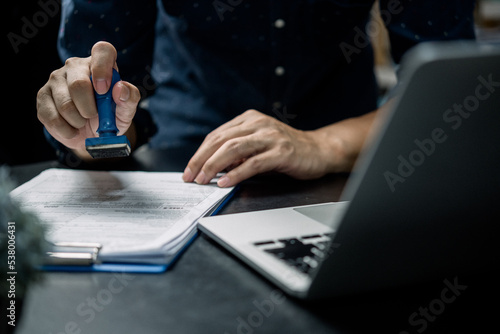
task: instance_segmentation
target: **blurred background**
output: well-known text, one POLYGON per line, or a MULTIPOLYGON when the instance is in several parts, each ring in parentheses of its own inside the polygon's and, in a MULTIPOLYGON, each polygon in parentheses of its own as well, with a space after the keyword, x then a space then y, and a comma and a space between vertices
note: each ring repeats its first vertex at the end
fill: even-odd
POLYGON ((0 164, 15 165, 54 159, 55 155, 43 136, 42 127, 36 116, 36 95, 39 89, 44 85, 52 71, 61 66, 56 47, 60 15, 60 0, 48 0, 35 1, 21 0, 3 3, 8 8, 4 12, 4 18, 6 22, 3 26, 7 30, 4 34, 4 45, 3 49, 7 54, 4 70, 8 73, 3 78, 7 81, 4 85, 7 90, 4 95, 4 105, 2 115, 0 119, 1 128, 0 135, 0 164), (47 3, 48 13, 39 3, 47 3))
MULTIPOLYGON (((51 72, 63 65, 59 59, 56 48, 60 14, 60 0, 45 0, 33 1, 21 0, 3 3, 7 7, 6 16, 4 46, 7 56, 4 65, 7 72, 5 76, 7 90, 5 95, 4 106, 0 122, 1 126, 0 137, 0 164, 17 165, 55 159, 55 154, 44 138, 41 125, 36 117, 36 95, 41 86, 45 84, 51 72)), ((500 0, 478 0, 476 12, 477 39, 484 42, 500 43, 500 0)), ((376 72, 380 87, 381 96, 395 84, 396 79, 389 54, 389 46, 387 34, 383 31, 372 38, 376 53, 376 72)), ((375 5, 373 19, 380 20, 375 5)))

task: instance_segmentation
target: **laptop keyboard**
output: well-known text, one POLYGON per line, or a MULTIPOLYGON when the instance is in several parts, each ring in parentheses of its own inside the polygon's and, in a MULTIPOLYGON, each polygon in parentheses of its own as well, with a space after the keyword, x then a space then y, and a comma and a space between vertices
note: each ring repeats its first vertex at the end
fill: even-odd
POLYGON ((329 251, 330 238, 331 234, 316 234, 314 235, 309 235, 293 238, 274 240, 268 240, 254 243, 253 245, 265 252, 274 256, 303 273, 308 274, 319 265, 319 263, 325 258, 329 251))

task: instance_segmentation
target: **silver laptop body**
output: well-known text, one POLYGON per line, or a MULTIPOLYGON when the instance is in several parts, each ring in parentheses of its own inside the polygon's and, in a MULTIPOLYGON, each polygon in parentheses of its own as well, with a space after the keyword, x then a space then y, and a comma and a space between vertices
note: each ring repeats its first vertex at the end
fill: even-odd
POLYGON ((300 298, 315 299, 361 292, 456 276, 461 273, 492 267, 498 261, 496 241, 497 226, 500 222, 500 81, 500 47, 469 42, 422 43, 408 53, 403 62, 398 97, 389 113, 377 117, 377 129, 358 160, 341 197, 341 202, 209 217, 200 219, 198 228, 286 292, 300 298))

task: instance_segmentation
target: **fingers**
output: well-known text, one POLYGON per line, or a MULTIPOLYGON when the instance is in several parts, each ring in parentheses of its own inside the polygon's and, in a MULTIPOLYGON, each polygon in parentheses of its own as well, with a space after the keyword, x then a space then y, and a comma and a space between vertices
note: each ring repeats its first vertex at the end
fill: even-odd
POLYGON ((37 96, 37 110, 38 118, 52 135, 68 140, 76 136, 79 132, 79 130, 85 127, 87 120, 97 115, 97 111, 95 105, 92 86, 89 77, 89 58, 69 58, 66 62, 64 67, 52 72, 48 82, 40 90, 37 96))
POLYGON ((99 94, 105 94, 110 88, 112 80, 112 70, 113 68, 117 69, 116 61, 117 53, 113 45, 107 42, 98 42, 93 47, 91 51, 91 61, 90 65, 93 83, 95 91, 99 94))
POLYGON ((232 186, 250 177, 263 172, 274 171, 286 174, 299 179, 315 178, 326 174, 327 164, 321 155, 318 138, 311 132, 297 130, 271 117, 253 110, 250 110, 210 133, 187 165, 183 178, 188 183, 194 181, 199 184, 208 184, 220 171, 232 169, 217 181, 218 186, 223 187, 232 186))
POLYGON ((66 61, 65 67, 66 69, 65 73, 66 79, 65 77, 66 82, 56 82, 57 85, 66 87, 76 108, 81 116, 84 118, 90 118, 97 115, 97 111, 92 84, 90 78, 89 59, 71 58, 66 61))
POLYGON ((268 148, 268 143, 265 138, 259 138, 258 135, 250 135, 248 136, 235 138, 225 142, 204 164, 201 170, 196 177, 194 181, 199 184, 205 184, 215 177, 217 173, 223 170, 237 162, 249 157, 252 157, 264 151, 268 148))
POLYGON ((187 182, 195 182, 199 184, 207 184, 215 177, 218 172, 229 169, 233 170, 218 180, 218 185, 222 187, 231 186, 253 175, 278 168, 281 161, 279 150, 285 140, 280 140, 287 137, 283 132, 281 123, 270 117, 256 111, 250 110, 223 125, 208 135, 198 150, 190 160, 183 174, 183 180, 187 182), (273 156, 268 152, 275 152, 273 156))
POLYGON ((112 95, 114 100, 116 104, 116 123, 120 135, 126 132, 132 122, 134 116, 136 112, 138 103, 139 103, 141 97, 138 88, 128 82, 124 81, 118 81, 113 88, 112 95))
MULTIPOLYGON (((73 109, 74 105, 72 106, 71 100, 66 100, 70 102, 64 102, 65 98, 61 98, 58 103, 62 102, 66 107, 60 109, 66 110, 62 113, 60 113, 56 103, 50 86, 46 85, 40 89, 37 95, 37 114, 38 118, 51 134, 56 134, 66 139, 70 139, 77 135, 77 129, 70 124, 64 117, 71 118, 67 115, 71 114, 71 109, 73 109)), ((55 77, 54 73, 51 77, 55 77)), ((69 96, 69 92, 65 95, 69 96)))
MULTIPOLYGON (((232 139, 248 135, 254 131, 254 127, 247 124, 242 126, 250 118, 260 115, 257 111, 255 114, 246 112, 225 123, 210 133, 205 139, 197 151, 190 160, 183 174, 183 180, 186 182, 191 182, 195 181, 202 184, 210 182, 209 175, 215 175, 211 170, 208 174, 204 171, 202 169, 209 158, 213 156, 216 151, 225 143, 232 139)), ((230 163, 218 170, 219 171, 234 163, 238 159, 233 159, 230 163)))
MULTIPOLYGON (((97 109, 94 96, 94 88, 100 95, 108 92, 112 79, 112 68, 117 69, 116 60, 116 50, 112 45, 106 42, 97 42, 92 49, 90 58, 69 58, 63 67, 53 72, 48 81, 40 90, 37 96, 37 116, 51 134, 68 147, 80 147, 86 138, 96 136, 95 130, 98 124, 97 119, 97 109), (89 79, 92 74, 92 81, 89 79)), ((127 82, 121 81, 113 87, 113 98, 117 105, 116 111, 117 125, 121 135, 129 128, 135 113, 140 97, 139 89, 127 82)))
MULTIPOLYGON (((200 147, 188 163, 183 176, 183 180, 186 182, 191 182, 195 180, 195 177, 200 173, 202 168, 209 158, 213 156, 216 151, 223 145, 232 139, 248 135, 252 133, 252 129, 248 128, 235 126, 236 127, 228 127, 227 123, 215 130, 207 136, 200 147)), ((219 170, 219 171, 228 166, 227 164, 219 170)), ((234 162, 234 159, 230 162, 234 162)))
POLYGON ((72 97, 68 86, 64 84, 57 84, 51 86, 51 90, 53 98, 54 103, 60 115, 68 124, 70 126, 76 129, 82 128, 86 124, 86 119, 82 116, 78 110, 77 106, 75 105, 75 101, 72 97))
POLYGON ((235 185, 255 175, 273 170, 276 166, 275 159, 275 155, 273 151, 267 151, 260 154, 253 156, 246 160, 240 165, 229 172, 220 178, 217 182, 219 187, 230 187, 235 185))
MULTIPOLYGON (((107 93, 111 85, 112 79, 112 68, 117 69, 116 59, 117 53, 113 45, 107 42, 98 42, 93 47, 91 51, 91 61, 90 65, 93 85, 95 90, 98 94, 103 94, 107 93)), ((116 124, 120 134, 124 134, 129 127, 135 114, 140 98, 140 91, 133 85, 124 81, 119 81, 113 88, 112 95, 116 105, 116 124)))

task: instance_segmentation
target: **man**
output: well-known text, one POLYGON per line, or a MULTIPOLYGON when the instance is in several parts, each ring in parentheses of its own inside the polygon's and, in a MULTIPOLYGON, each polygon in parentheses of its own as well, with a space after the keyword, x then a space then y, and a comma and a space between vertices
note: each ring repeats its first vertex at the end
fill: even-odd
MULTIPOLYGON (((327 173, 349 171, 357 158, 377 111, 377 91, 373 68, 373 52, 368 40, 367 28, 373 32, 377 27, 367 25, 374 0, 245 1, 241 0, 189 1, 105 1, 93 2, 75 0, 64 2, 59 42, 60 56, 67 61, 63 67, 53 72, 47 83, 39 92, 37 99, 38 117, 63 151, 68 150, 87 160, 84 138, 96 136, 97 116, 93 92, 104 93, 110 87, 112 68, 119 68, 123 79, 113 89, 113 97, 117 105, 117 128, 128 136, 134 147, 148 141, 152 147, 168 147, 203 142, 186 167, 183 177, 185 181, 206 184, 221 170, 233 168, 217 182, 220 187, 231 186, 258 173, 276 171, 301 179, 317 178, 327 173), (143 133, 151 133, 149 118, 136 111, 148 74, 143 69, 150 69, 157 87, 148 100, 148 110, 158 130, 151 138, 143 133)), ((474 0, 434 0, 430 1, 380 0, 381 16, 389 32, 393 59, 397 62, 410 47, 422 41, 474 38, 473 23, 474 0)))

